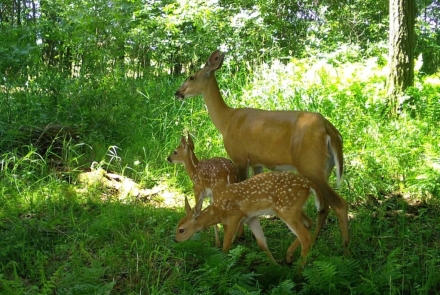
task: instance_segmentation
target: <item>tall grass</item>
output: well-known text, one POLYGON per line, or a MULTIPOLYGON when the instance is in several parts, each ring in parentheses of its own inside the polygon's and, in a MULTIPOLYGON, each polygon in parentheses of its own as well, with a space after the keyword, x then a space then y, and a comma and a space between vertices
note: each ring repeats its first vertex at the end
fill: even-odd
MULTIPOLYGON (((227 63, 218 73, 220 87, 228 104, 235 107, 248 106, 266 109, 297 109, 321 112, 340 130, 344 138, 345 172, 344 181, 338 192, 349 201, 351 247, 352 257, 342 258, 341 238, 337 221, 333 213, 314 247, 302 274, 297 274, 294 267, 281 263, 293 236, 277 219, 261 219, 269 247, 282 266, 273 266, 259 249, 248 230, 244 239, 236 242, 228 255, 213 247, 212 235, 203 231, 186 243, 176 244, 173 240, 176 223, 184 215, 182 207, 164 208, 153 202, 131 199, 124 202, 102 197, 109 193, 98 187, 80 191, 75 176, 95 160, 103 167, 131 177, 147 187, 164 182, 187 195, 191 195, 191 184, 182 166, 168 165, 165 158, 178 144, 181 135, 188 131, 194 136, 197 155, 201 158, 225 155, 221 136, 211 123, 201 97, 178 101, 172 95, 184 78, 152 77, 142 80, 100 78, 95 81, 66 81, 56 104, 32 83, 22 93, 17 87, 7 93, 8 104, 0 106, 1 119, 0 212, 0 294, 385 294, 436 294, 440 286, 440 229, 439 225, 440 143, 438 132, 440 113, 440 76, 418 77, 416 85, 408 92, 398 117, 388 117, 384 88, 386 73, 375 59, 351 62, 337 54, 314 59, 277 61, 254 68, 237 71, 228 70, 227 63), (59 160, 69 168, 61 171, 49 161, 55 155, 42 154, 19 134, 14 126, 45 124, 49 122, 77 125, 81 132, 80 143, 66 142, 59 160)), ((306 211, 316 217, 312 205, 306 211)))

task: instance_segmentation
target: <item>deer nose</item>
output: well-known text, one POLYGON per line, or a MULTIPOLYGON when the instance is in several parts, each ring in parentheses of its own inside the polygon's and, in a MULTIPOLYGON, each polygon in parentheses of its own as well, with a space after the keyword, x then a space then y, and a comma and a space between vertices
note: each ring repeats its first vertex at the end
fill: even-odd
POLYGON ((167 157, 167 161, 171 163, 172 163, 172 161, 170 157, 167 157))
POLYGON ((177 90, 175 93, 175 96, 179 99, 184 99, 185 97, 182 91, 177 90))

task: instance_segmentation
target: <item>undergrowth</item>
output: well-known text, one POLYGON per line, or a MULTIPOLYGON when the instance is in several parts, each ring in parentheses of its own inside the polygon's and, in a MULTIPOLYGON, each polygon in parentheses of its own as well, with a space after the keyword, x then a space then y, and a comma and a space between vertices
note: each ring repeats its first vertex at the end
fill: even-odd
MULTIPOLYGON (((400 115, 389 117, 384 91, 385 75, 383 66, 375 59, 352 63, 329 57, 270 63, 238 72, 228 71, 227 64, 217 74, 220 86, 228 104, 235 107, 248 106, 266 109, 298 109, 320 112, 339 129, 344 138, 345 176, 339 192, 349 202, 350 257, 343 257, 340 232, 336 217, 331 214, 301 274, 282 260, 294 236, 277 218, 261 218, 269 247, 281 265, 275 267, 259 249, 248 229, 243 240, 236 241, 228 255, 213 247, 212 232, 202 231, 187 242, 176 244, 173 239, 177 222, 184 215, 182 207, 164 208, 149 200, 129 199, 122 201, 112 199, 109 192, 99 187, 80 190, 76 175, 88 170, 93 161, 109 171, 129 176, 148 189, 163 183, 191 196, 191 184, 182 166, 168 164, 165 159, 176 147, 182 134, 189 132, 194 136, 196 153, 200 159, 225 155, 221 137, 212 124, 200 97, 178 102, 172 95, 184 78, 155 77, 148 80, 99 78, 89 81, 65 80, 55 104, 52 97, 45 97, 38 84, 31 81, 25 91, 17 85, 9 85, 8 91, 0 93, 7 104, 0 105, 0 151, 0 294, 408 294, 436 294, 440 287, 440 218, 439 214, 440 172, 440 139, 437 132, 440 120, 440 76, 417 77, 416 84, 401 100, 400 115), (50 145, 44 153, 23 135, 23 125, 39 126, 49 123, 60 123, 77 128, 81 136, 76 142, 62 137, 62 152, 50 145)), ((317 218, 312 206, 307 206, 308 215, 317 218)))

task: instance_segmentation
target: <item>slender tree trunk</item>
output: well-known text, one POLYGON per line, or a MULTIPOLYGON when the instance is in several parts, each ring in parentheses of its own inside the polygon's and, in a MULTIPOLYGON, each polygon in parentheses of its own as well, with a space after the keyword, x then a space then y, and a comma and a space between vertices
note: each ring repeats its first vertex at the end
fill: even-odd
POLYGON ((396 113, 399 106, 399 98, 408 87, 413 86, 414 80, 414 60, 415 38, 415 29, 416 7, 415 0, 390 0, 390 16, 389 39, 389 64, 390 70, 388 80, 388 95, 392 113, 396 113))
POLYGON ((21 26, 21 17, 22 19, 21 12, 22 12, 21 9, 21 2, 19 1, 16 2, 17 19, 17 25, 20 26, 21 26))

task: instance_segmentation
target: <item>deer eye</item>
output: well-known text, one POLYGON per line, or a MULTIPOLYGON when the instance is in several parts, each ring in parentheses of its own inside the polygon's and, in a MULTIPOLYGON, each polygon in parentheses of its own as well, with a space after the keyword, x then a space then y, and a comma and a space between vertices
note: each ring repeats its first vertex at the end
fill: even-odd
POLYGON ((179 228, 179 233, 184 233, 185 231, 182 227, 180 230, 179 228))
POLYGON ((190 80, 194 80, 196 78, 194 76, 190 76, 189 78, 190 80))
POLYGON ((174 155, 177 155, 179 153, 176 151, 174 151, 174 155))

